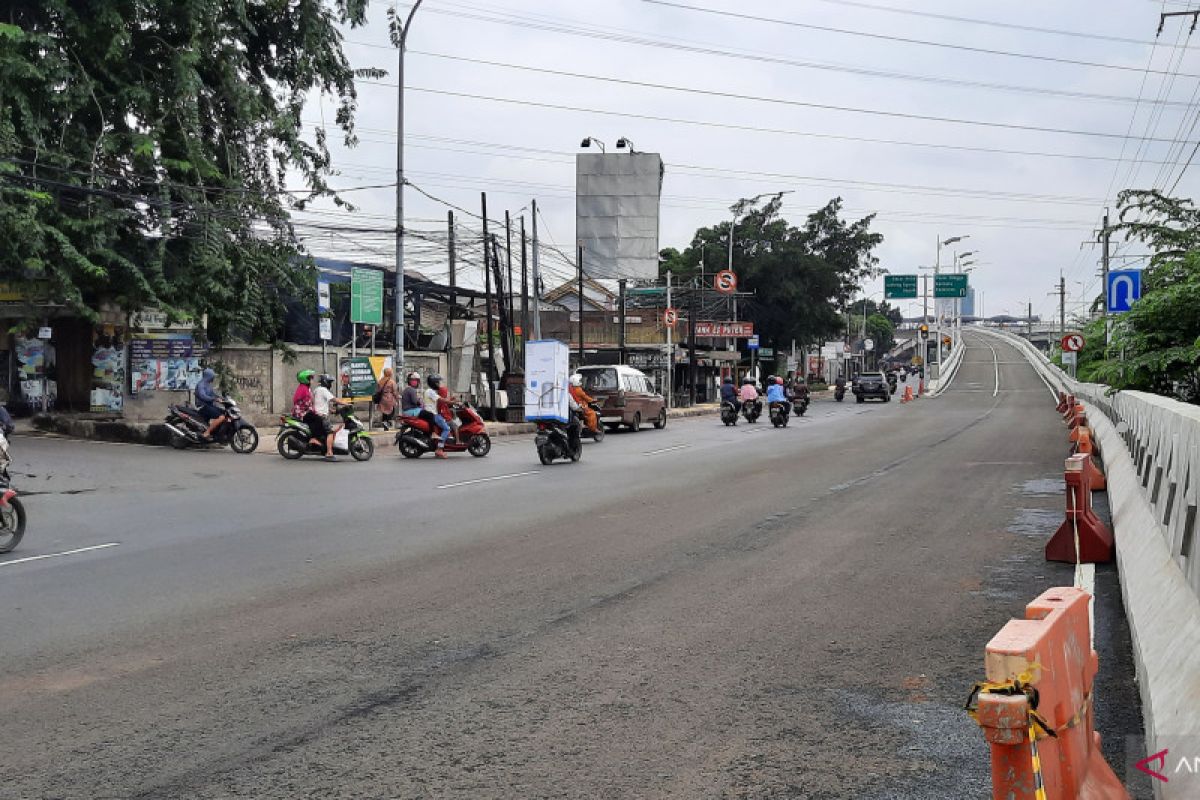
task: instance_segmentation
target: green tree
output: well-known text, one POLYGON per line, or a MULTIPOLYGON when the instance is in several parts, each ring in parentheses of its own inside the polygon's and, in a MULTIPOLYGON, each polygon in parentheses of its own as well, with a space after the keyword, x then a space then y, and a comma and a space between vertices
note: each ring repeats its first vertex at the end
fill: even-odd
POLYGON ((287 213, 330 191, 325 180, 331 166, 323 129, 309 142, 302 137, 301 113, 311 91, 337 98, 336 124, 351 145, 356 73, 343 54, 339 23, 362 24, 367 0, 304 0, 95 0, 86 4, 67 0, 16 1, 0 14, 0 280, 36 289, 88 318, 106 301, 131 310, 153 304, 178 317, 207 318, 209 336, 218 343, 235 331, 255 340, 276 340, 286 294, 305 294, 311 285, 287 213), (289 176, 305 185, 298 194, 284 186, 289 176))
POLYGON ((891 320, 880 314, 876 313, 869 316, 866 321, 866 335, 874 341, 874 353, 879 354, 887 353, 895 344, 895 328, 891 320))
MULTIPOLYGON (((1093 376, 1115 388, 1144 390, 1178 397, 1188 402, 1200 403, 1200 294, 1200 212, 1190 200, 1167 197, 1156 191, 1126 191, 1120 195, 1121 221, 1118 227, 1126 232, 1127 238, 1143 241, 1155 254, 1142 274, 1143 296, 1114 321, 1110 343, 1102 358, 1091 357, 1080 360, 1087 368, 1081 375, 1093 376)), ((1092 336, 1102 343, 1104 333, 1097 325, 1092 336)))
MULTIPOLYGON (((808 216, 803 226, 793 226, 779 216, 781 198, 777 195, 760 207, 744 200, 733 208, 741 216, 733 231, 733 264, 739 278, 739 290, 755 293, 753 299, 744 304, 766 345, 784 346, 793 339, 806 346, 843 330, 841 310, 848 307, 865 279, 878 274, 877 261, 872 252, 882 241, 882 235, 870 230, 873 215, 851 223, 841 219, 842 200, 838 197, 808 216)), ((675 263, 698 270, 703 252, 706 273, 726 267, 729 221, 698 230, 691 243, 675 263)))

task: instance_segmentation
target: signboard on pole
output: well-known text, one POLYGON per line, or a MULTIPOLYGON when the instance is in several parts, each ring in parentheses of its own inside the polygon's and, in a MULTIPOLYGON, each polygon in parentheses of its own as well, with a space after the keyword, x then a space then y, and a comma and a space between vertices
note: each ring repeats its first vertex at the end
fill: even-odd
POLYGON ((875 344, 873 339, 868 338, 863 341, 863 347, 865 351, 869 352, 874 350, 875 344))
POLYGON ((1124 313, 1130 310, 1133 302, 1141 298, 1141 272, 1136 270, 1109 271, 1106 289, 1107 312, 1112 313, 1124 313))
POLYGON ((319 320, 319 338, 323 341, 330 341, 332 338, 332 326, 331 319, 327 317, 321 317, 319 320))
POLYGON ((330 290, 330 282, 318 280, 317 285, 317 310, 319 314, 324 314, 329 312, 331 307, 330 290))
POLYGON ((724 294, 731 294, 735 292, 737 287, 737 276, 732 270, 722 270, 717 272, 714 278, 714 289, 718 292, 724 294))
POLYGON ((732 322, 696 321, 695 326, 696 336, 700 338, 746 338, 754 335, 754 326, 752 322, 732 322))
POLYGON ((383 272, 375 269, 353 267, 351 287, 351 322, 361 324, 380 326, 383 322, 383 272))
POLYGON ((1076 351, 1064 351, 1062 354, 1062 364, 1070 366, 1076 366, 1078 356, 1076 351))
POLYGON ((760 343, 758 335, 753 335, 748 338, 747 347, 751 350, 755 350, 759 349, 760 343))
POLYGON ((885 279, 885 299, 915 299, 918 295, 918 275, 886 275, 885 279))
POLYGON ((676 308, 670 307, 665 309, 664 314, 664 324, 669 327, 673 327, 678 321, 678 312, 676 308))
POLYGON ((374 356, 350 357, 341 359, 339 366, 339 374, 341 390, 340 395, 343 399, 349 399, 357 401, 369 400, 376 390, 384 369, 393 367, 393 356, 374 356))
POLYGON ((566 424, 569 420, 569 392, 568 383, 570 350, 566 343, 556 340, 538 340, 525 343, 525 384, 524 413, 526 421, 553 420, 566 424))
POLYGON ((1064 336, 1061 340, 1061 348, 1064 353, 1076 353, 1083 350, 1085 343, 1085 339, 1081 334, 1073 333, 1064 336))
POLYGON ((963 298, 967 296, 968 282, 968 275, 947 273, 945 274, 936 274, 934 282, 934 298, 963 298))

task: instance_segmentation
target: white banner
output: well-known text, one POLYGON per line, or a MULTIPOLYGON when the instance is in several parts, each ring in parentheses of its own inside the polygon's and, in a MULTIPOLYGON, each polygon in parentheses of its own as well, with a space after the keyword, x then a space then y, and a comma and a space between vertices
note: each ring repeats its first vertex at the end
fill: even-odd
POLYGON ((540 340, 527 342, 525 348, 525 393, 524 412, 526 421, 543 420, 555 420, 566 424, 569 418, 569 348, 567 344, 557 340, 540 340))

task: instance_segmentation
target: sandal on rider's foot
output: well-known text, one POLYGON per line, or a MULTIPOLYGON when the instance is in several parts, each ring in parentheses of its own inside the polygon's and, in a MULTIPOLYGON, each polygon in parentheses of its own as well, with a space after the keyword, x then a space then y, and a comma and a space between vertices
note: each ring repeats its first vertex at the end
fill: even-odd
POLYGON ((335 462, 339 459, 334 455, 325 455, 324 460, 328 462, 335 462))
POLYGON ((439 448, 434 453, 435 457, 444 459, 448 458, 444 450, 439 448))

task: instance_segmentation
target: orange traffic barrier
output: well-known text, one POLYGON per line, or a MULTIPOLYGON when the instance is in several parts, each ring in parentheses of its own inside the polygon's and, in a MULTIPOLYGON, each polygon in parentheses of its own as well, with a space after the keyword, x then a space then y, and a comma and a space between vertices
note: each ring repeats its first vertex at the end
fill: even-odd
POLYGON ((1087 456, 1083 463, 1083 470, 1088 476, 1088 480, 1092 491, 1105 491, 1107 487, 1106 478, 1095 462, 1095 449, 1092 439, 1092 432, 1090 428, 1081 427, 1076 429, 1079 433, 1074 449, 1076 454, 1083 454, 1087 456))
POLYGON ((912 402, 914 399, 913 391, 911 386, 906 386, 904 393, 900 402, 905 403, 912 402))
POLYGON ((1067 396, 1065 392, 1060 391, 1058 395, 1058 403, 1056 409, 1061 415, 1069 406, 1067 396))
POLYGON ((1091 431, 1086 414, 1081 412, 1076 414, 1072 422, 1071 429, 1067 440, 1072 444, 1076 444, 1083 430, 1091 431))
POLYGON ((1094 731, 1093 684, 1099 668, 1098 657, 1091 645, 1088 607, 1090 594, 1074 587, 1050 588, 1026 607, 1024 620, 1011 620, 987 643, 985 659, 986 681, 974 686, 966 708, 982 729, 991 751, 992 797, 998 800, 1129 800, 1129 796, 1101 754, 1099 734, 1094 731))
POLYGON ((1080 418, 1086 419, 1086 410, 1082 404, 1076 404, 1067 418, 1066 421, 1069 427, 1073 428, 1080 424, 1080 418))
POLYGON ((1064 422, 1069 424, 1074 414, 1076 406, 1079 405, 1074 395, 1067 395, 1067 406, 1061 410, 1064 422))
POLYGON ((1114 551, 1113 534, 1106 524, 1096 515, 1092 507, 1092 491, 1089 474, 1083 463, 1091 457, 1086 454, 1075 454, 1066 459, 1065 472, 1066 494, 1066 517, 1045 547, 1045 560, 1072 563, 1107 563, 1113 561, 1114 551))

